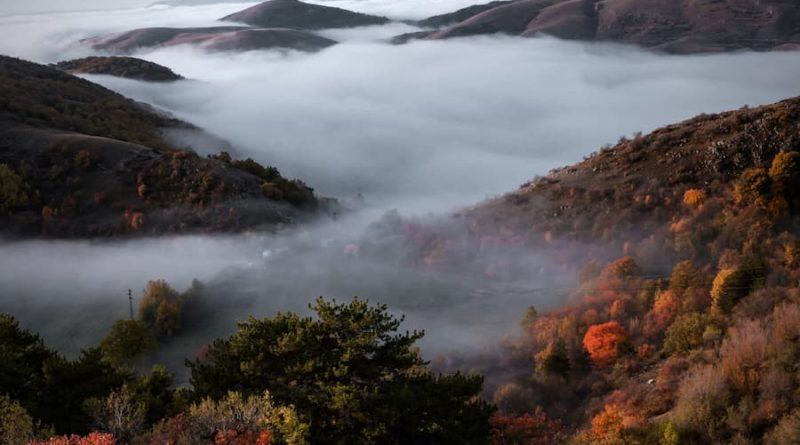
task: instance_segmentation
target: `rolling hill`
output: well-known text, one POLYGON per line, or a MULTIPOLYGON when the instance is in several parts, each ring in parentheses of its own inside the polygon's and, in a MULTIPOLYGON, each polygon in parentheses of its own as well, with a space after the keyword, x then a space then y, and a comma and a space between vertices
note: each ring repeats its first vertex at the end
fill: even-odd
MULTIPOLYGON (((800 6, 795 2, 780 0, 517 0, 510 2, 499 2, 467 8, 421 21, 419 25, 438 28, 409 37, 431 39, 442 39, 464 36, 500 33, 529 37, 540 35, 549 35, 566 39, 613 42, 636 45, 670 53, 700 53, 745 50, 763 51, 800 48, 800 6)), ((409 38, 401 37, 395 41, 401 42, 409 38)))
POLYGON ((168 128, 191 128, 188 124, 157 113, 100 86, 53 68, 3 56, 0 61, 0 222, 4 235, 34 237, 105 237, 126 235, 226 231, 238 231, 261 227, 272 228, 315 215, 321 205, 312 190, 301 182, 284 179, 275 168, 262 166, 251 160, 237 161, 226 155, 204 158, 191 151, 182 149, 163 135, 168 128))

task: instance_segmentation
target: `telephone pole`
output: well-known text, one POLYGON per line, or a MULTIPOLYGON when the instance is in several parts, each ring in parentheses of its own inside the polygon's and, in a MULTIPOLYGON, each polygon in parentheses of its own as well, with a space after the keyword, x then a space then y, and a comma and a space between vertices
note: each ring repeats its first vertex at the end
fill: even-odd
POLYGON ((130 320, 133 321, 134 319, 133 305, 132 290, 130 289, 128 290, 129 308, 129 312, 130 320))

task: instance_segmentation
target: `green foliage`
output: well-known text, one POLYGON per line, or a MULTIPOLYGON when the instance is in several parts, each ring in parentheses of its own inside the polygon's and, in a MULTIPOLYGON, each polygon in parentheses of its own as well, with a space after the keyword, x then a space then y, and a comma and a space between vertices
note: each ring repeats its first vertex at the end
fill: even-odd
POLYGON ((230 338, 217 340, 210 348, 207 359, 190 362, 193 384, 198 397, 222 398, 230 390, 249 396, 268 390, 279 404, 294 406, 301 418, 310 425, 310 434, 319 444, 482 443, 488 433, 488 417, 492 412, 486 404, 474 400, 482 386, 482 378, 458 374, 437 376, 424 369, 425 363, 414 350, 414 344, 423 334, 419 332, 396 333, 402 320, 392 316, 383 305, 372 305, 358 298, 345 305, 319 298, 312 307, 318 318, 304 318, 292 313, 280 313, 270 319, 252 319, 239 324, 238 332, 230 338))
POLYGON ((672 324, 667 330, 664 342, 664 352, 668 354, 678 353, 680 354, 688 352, 703 345, 704 340, 703 336, 710 322, 710 318, 706 314, 700 313, 691 313, 678 316, 672 324))
POLYGON ((28 203, 28 196, 26 191, 27 187, 22 177, 16 173, 6 164, 0 164, 0 214, 9 212, 28 203))
POLYGON ((100 342, 99 347, 106 359, 113 365, 117 367, 128 367, 132 366, 136 358, 142 354, 156 349, 156 343, 155 338, 147 324, 140 320, 118 320, 112 326, 111 330, 104 339, 100 342))
POLYGON ((168 416, 173 415, 178 411, 180 407, 176 406, 175 393, 172 389, 173 383, 173 378, 169 371, 163 365, 154 365, 149 374, 141 377, 131 384, 128 388, 134 400, 145 407, 145 416, 144 420, 147 425, 151 425, 168 416))

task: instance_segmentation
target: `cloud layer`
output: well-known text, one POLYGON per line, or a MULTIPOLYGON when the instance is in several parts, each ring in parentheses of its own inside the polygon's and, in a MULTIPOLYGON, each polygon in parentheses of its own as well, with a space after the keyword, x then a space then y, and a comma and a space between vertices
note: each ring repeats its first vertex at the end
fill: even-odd
MULTIPOLYGON (((365 263, 342 261, 342 245, 359 236, 364 226, 385 209, 396 208, 405 213, 445 212, 509 190, 551 168, 576 161, 604 144, 698 114, 771 102, 799 94, 800 53, 742 54, 685 57, 661 56, 615 45, 570 43, 555 40, 484 37, 391 46, 380 40, 415 29, 402 23, 385 26, 322 32, 344 43, 316 54, 253 52, 238 54, 208 53, 185 47, 142 52, 138 55, 196 80, 160 85, 99 76, 88 79, 166 110, 229 141, 237 153, 279 167, 284 174, 306 180, 321 193, 347 199, 362 193, 372 211, 279 237, 192 237, 108 243, 57 242, 0 242, 0 311, 11 310, 66 350, 99 339, 114 319, 127 313, 125 291, 141 289, 148 279, 165 278, 180 288, 196 277, 209 283, 225 312, 210 325, 208 335, 233 327, 232 320, 252 313, 265 316, 277 310, 300 310, 318 294, 346 298, 357 295, 389 303, 392 310, 409 314, 407 326, 427 328, 431 351, 488 345, 512 329, 528 304, 552 303, 566 277, 540 273, 518 287, 489 286, 468 275, 439 275, 398 267, 391 258, 365 263), (246 305, 227 307, 226 298, 248 300, 246 305)), ((10 38, 0 39, 0 52, 45 63, 89 53, 73 43, 82 37, 146 26, 203 26, 242 7, 241 3, 190 7, 158 7, 113 11, 0 17, 0 30, 10 38)), ((339 0, 325 3, 397 18, 422 17, 467 5, 464 0, 339 0)), ((533 270, 549 270, 550 264, 533 252, 524 258, 533 270)))

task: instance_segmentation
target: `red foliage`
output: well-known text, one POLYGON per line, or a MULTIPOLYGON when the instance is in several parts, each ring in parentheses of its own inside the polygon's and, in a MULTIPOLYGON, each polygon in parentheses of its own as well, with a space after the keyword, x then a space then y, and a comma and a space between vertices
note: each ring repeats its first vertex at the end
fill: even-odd
POLYGON ((551 420, 542 412, 517 416, 508 416, 501 413, 494 414, 490 419, 491 429, 490 445, 554 445, 561 442, 561 426, 558 422, 551 420))
POLYGON ((37 441, 28 443, 27 445, 116 445, 116 441, 113 435, 104 433, 93 432, 88 435, 83 437, 75 435, 69 436, 56 436, 51 438, 46 441, 37 441))
POLYGON ((600 367, 608 366, 614 362, 618 355, 619 346, 627 340, 627 332, 619 323, 615 321, 605 323, 592 326, 587 330, 583 340, 583 345, 589 353, 594 364, 600 367))
POLYGON ((250 430, 243 432, 231 429, 231 430, 218 432, 214 441, 214 445, 269 445, 270 441, 270 435, 268 431, 263 431, 258 434, 250 430))

